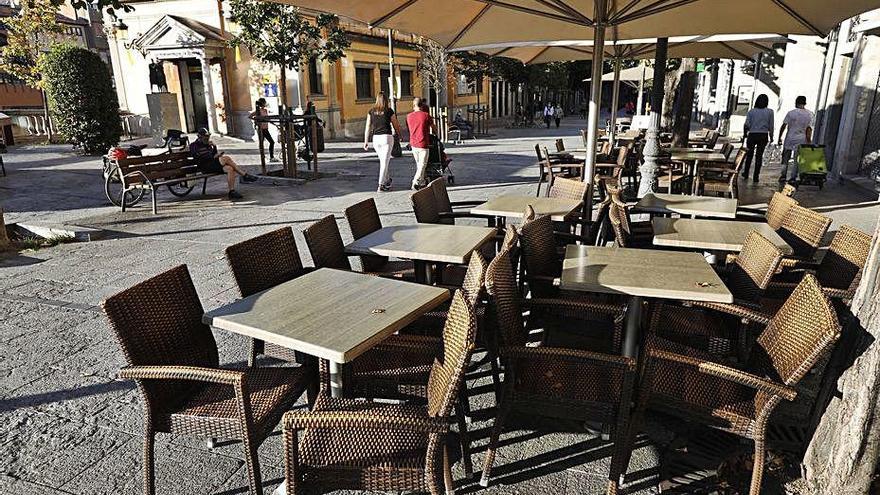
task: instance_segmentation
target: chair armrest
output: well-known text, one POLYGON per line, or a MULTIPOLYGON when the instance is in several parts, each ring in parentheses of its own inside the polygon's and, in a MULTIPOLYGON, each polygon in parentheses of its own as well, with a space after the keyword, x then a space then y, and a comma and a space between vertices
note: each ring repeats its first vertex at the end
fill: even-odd
POLYGON ((436 355, 443 350, 443 344, 441 339, 436 337, 423 335, 397 334, 390 336, 380 343, 375 346, 373 350, 386 350, 390 352, 401 351, 431 355, 436 355))
MULTIPOLYGON (((772 282, 768 288, 772 298, 772 296, 780 296, 786 297, 792 293, 798 284, 793 282, 772 282)), ((854 288, 841 289, 835 288, 823 287, 822 289, 824 294, 828 297, 834 299, 851 299, 854 295, 854 288)))
POLYGON ((616 367, 627 372, 634 372, 636 367, 636 360, 632 358, 621 356, 567 348, 561 348, 542 346, 536 347, 514 346, 506 346, 501 349, 501 353, 509 358, 528 358, 533 357, 566 361, 580 361, 586 364, 616 367))
POLYGON ((405 407, 388 407, 378 406, 369 410, 349 411, 287 411, 282 418, 282 424, 285 431, 298 430, 309 428, 395 430, 438 434, 448 432, 449 424, 446 419, 429 417, 425 413, 407 412, 405 407))
POLYGON ((119 378, 135 380, 180 380, 197 381, 228 385, 236 385, 242 382, 246 376, 244 372, 233 370, 186 366, 129 366, 121 369, 118 374, 119 378))
POLYGON ((704 308, 732 315, 746 320, 768 325, 773 317, 738 304, 717 303, 693 301, 691 306, 704 308))
POLYGON ((760 391, 779 396, 790 401, 796 398, 797 392, 794 388, 727 366, 718 363, 656 349, 648 349, 647 354, 648 359, 656 359, 673 362, 682 365, 693 367, 697 372, 724 379, 760 391))
POLYGON ((485 200, 474 200, 458 201, 450 202, 450 204, 453 208, 462 207, 469 207, 478 206, 488 201, 484 199, 485 200))

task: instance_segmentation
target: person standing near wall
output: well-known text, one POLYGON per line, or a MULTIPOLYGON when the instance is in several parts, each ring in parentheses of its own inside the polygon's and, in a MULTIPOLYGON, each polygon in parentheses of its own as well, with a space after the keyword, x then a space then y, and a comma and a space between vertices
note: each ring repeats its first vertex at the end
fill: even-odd
POLYGON ((413 190, 418 190, 426 185, 426 172, 429 156, 430 134, 436 135, 437 131, 436 127, 428 111, 428 106, 424 99, 417 97, 413 99, 413 112, 408 115, 406 119, 410 135, 410 145, 416 165, 416 171, 411 186, 413 190))
POLYGON ((379 159, 380 164, 378 186, 377 192, 391 191, 390 163, 392 150, 394 143, 394 135, 400 135, 400 126, 396 115, 389 105, 388 100, 384 92, 378 92, 374 105, 367 114, 364 136, 364 151, 368 150, 371 136, 374 149, 379 159))
POLYGON ((767 94, 760 94, 755 101, 754 108, 748 112, 744 127, 746 137, 747 153, 742 174, 743 179, 748 179, 750 167, 754 158, 755 164, 753 182, 757 183, 763 162, 763 155, 767 145, 773 139, 774 123, 774 111, 768 108, 769 100, 767 94))
POLYGON ((269 126, 268 122, 256 122, 256 117, 266 117, 269 115, 266 106, 267 104, 265 99, 261 97, 256 102, 255 111, 250 113, 249 118, 254 121, 260 142, 268 141, 269 145, 269 151, 270 161, 273 162, 277 161, 274 155, 274 150, 275 142, 269 131, 269 126))
POLYGON ((798 149, 800 145, 811 144, 812 140, 813 113, 805 108, 807 101, 806 96, 798 96, 795 102, 796 108, 787 113, 781 126, 778 144, 783 145, 783 135, 785 136, 782 157, 782 168, 779 182, 795 183, 798 177, 798 167, 797 163, 798 149))
POLYGON ((549 129, 551 125, 551 120, 553 119, 554 109, 552 102, 547 102, 543 110, 543 119, 547 129, 549 129))
POLYGON ((555 123, 557 130, 560 126, 561 121, 564 115, 562 107, 560 104, 556 104, 554 108, 554 113, 553 111, 555 123))

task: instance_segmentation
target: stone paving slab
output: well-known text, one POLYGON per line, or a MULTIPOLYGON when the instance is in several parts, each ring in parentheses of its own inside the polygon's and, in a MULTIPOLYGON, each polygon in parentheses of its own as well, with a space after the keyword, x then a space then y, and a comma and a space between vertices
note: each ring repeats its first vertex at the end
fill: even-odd
MULTIPOLYGON (((329 143, 320 169, 339 175, 290 188, 261 184, 241 186, 246 200, 234 203, 225 199, 223 181, 210 181, 207 195, 178 199, 160 191, 159 215, 152 215, 147 201, 123 214, 103 197, 99 159, 70 154, 64 147, 15 147, 5 156, 8 176, 0 179, 0 197, 8 222, 35 221, 76 224, 103 230, 104 239, 0 256, 0 452, 0 493, 55 494, 140 493, 142 405, 132 383, 114 379, 124 359, 97 307, 103 298, 175 265, 187 263, 205 309, 215 308, 239 297, 222 251, 230 244, 284 226, 292 226, 304 263, 311 262, 300 231, 310 223, 331 213, 337 218, 344 240, 352 239, 342 213, 346 206, 374 196, 385 226, 413 223, 408 189, 412 167, 410 155, 392 161, 393 193, 375 193, 376 159, 351 143, 329 143)), ((454 467, 460 493, 604 493, 609 447, 588 430, 559 428, 552 424, 512 424, 499 449, 491 486, 483 491, 476 485, 494 413, 494 401, 486 377, 472 379, 477 391, 472 398, 475 479, 464 480, 460 463, 454 467)), ((451 189, 452 200, 482 200, 501 194, 535 194, 534 143, 550 144, 559 136, 572 148, 579 146, 578 121, 570 120, 559 130, 499 130, 494 138, 448 147, 457 181, 451 189)), ((226 442, 211 450, 200 440, 159 435, 156 452, 158 493, 215 494, 247 493, 240 443, 226 442)), ((872 232, 880 207, 870 194, 830 182, 822 192, 805 187, 794 196, 805 206, 814 207, 835 219, 832 230, 844 222, 872 232)), ((631 493, 655 493, 672 436, 661 424, 648 423, 630 467, 631 493)), ((266 494, 281 481, 283 464, 281 438, 277 432, 260 449, 266 494)), ((214 331, 222 364, 245 366, 250 342, 241 336, 214 331)), ((765 204, 774 189, 778 165, 768 164, 761 183, 741 185, 742 204, 765 204)), ((230 155, 252 171, 257 166, 253 143, 221 144, 230 155)))

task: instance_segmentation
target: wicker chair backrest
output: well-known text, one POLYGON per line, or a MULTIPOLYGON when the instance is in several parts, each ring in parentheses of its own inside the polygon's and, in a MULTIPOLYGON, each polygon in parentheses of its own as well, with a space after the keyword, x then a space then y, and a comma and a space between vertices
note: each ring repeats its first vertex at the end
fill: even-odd
POLYGON ((225 251, 227 260, 242 297, 246 297, 293 279, 303 274, 303 267, 291 227, 284 227, 238 243, 227 247, 225 251))
POLYGON ((485 276, 487 267, 487 263, 484 257, 478 251, 474 251, 471 256, 461 289, 464 294, 467 301, 472 307, 476 307, 480 301, 485 287, 485 276))
POLYGON ((860 274, 866 263, 870 252, 872 241, 871 236, 848 225, 843 225, 835 234, 828 250, 823 257, 816 273, 818 280, 823 287, 839 289, 849 289, 860 278, 860 274))
POLYGON ((747 236, 726 280, 727 285, 736 299, 739 300, 757 303, 760 299, 775 273, 783 257, 783 253, 771 242, 756 231, 752 231, 747 236))
MULTIPOLYGON (((796 385, 826 352, 830 351, 833 344, 840 336, 840 328, 835 312, 814 276, 807 274, 778 311, 771 322, 758 338, 749 358, 748 369, 754 374, 767 377, 790 386, 796 385)), ((756 411, 760 412, 770 397, 766 392, 758 392, 755 399, 756 411)))
POLYGON ((303 233, 315 267, 320 268, 332 268, 346 270, 351 270, 351 264, 345 252, 344 244, 334 216, 328 215, 305 229, 303 233))
POLYGON ((526 338, 514 268, 511 262, 510 249, 502 249, 490 263, 486 275, 486 287, 490 297, 490 304, 494 310, 494 320, 501 342, 502 346, 525 346, 526 338))
POLYGON ((797 201, 790 197, 777 192, 774 193, 768 205, 766 213, 766 220, 768 225, 775 230, 779 230, 782 226, 783 222, 788 215, 791 208, 799 204, 797 201))
POLYGON ((435 224, 440 223, 440 217, 435 198, 434 192, 431 187, 426 187, 413 193, 410 197, 413 210, 417 222, 422 223, 435 224))
MULTIPOLYGON (((344 213, 353 237, 356 240, 361 238, 382 228, 381 220, 375 202, 372 197, 345 208, 344 213)), ((367 272, 372 272, 379 271, 381 267, 387 263, 388 259, 387 257, 373 255, 361 255, 360 258, 363 270, 367 272)))
POLYGON ((790 184, 785 184, 780 192, 783 195, 789 197, 793 196, 797 189, 792 185, 790 184))
MULTIPOLYGON (((107 298, 101 305, 125 357, 127 364, 131 366, 188 366, 216 368, 219 362, 216 342, 210 328, 202 322, 203 309, 186 265, 180 265, 107 298)), ((188 381, 155 380, 142 382, 148 403, 159 405, 176 403, 191 392, 198 385, 188 381)))
POLYGON ((792 249, 794 256, 809 259, 813 257, 832 221, 831 219, 821 214, 795 204, 790 210, 778 232, 780 236, 792 249))
POLYGON ((449 198, 446 180, 446 177, 440 177, 428 183, 428 188, 432 190, 434 194, 435 206, 436 210, 440 213, 452 213, 453 209, 449 198))
POLYGON ((473 308, 467 301, 462 291, 455 291, 443 331, 443 354, 434 361, 429 377, 427 393, 428 403, 428 414, 433 417, 445 417, 450 415, 464 378, 464 374, 472 352, 475 346, 476 332, 476 319, 473 308))
POLYGON ((548 194, 550 198, 568 199, 578 201, 584 200, 587 190, 587 183, 583 181, 575 179, 571 179, 560 177, 554 177, 551 184, 548 194))
POLYGON ((522 225, 520 229, 520 239, 522 259, 525 264, 526 272, 529 277, 558 277, 561 273, 562 265, 557 254, 553 223, 550 216, 544 215, 538 217, 533 220, 522 225))

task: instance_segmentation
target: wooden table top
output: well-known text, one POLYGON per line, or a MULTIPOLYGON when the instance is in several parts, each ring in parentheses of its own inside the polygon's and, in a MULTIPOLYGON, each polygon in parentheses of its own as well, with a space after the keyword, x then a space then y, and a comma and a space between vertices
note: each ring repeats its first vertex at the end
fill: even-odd
POLYGON ((445 289, 334 269, 323 268, 204 314, 202 322, 217 328, 259 339, 338 363, 348 362, 450 298, 450 292, 445 289))
POLYGON ((740 252, 746 237, 752 231, 757 231, 781 250, 785 254, 792 254, 792 249, 770 226, 762 222, 735 222, 720 220, 703 219, 661 218, 657 217, 652 220, 654 236, 653 244, 659 246, 717 251, 740 252))
POLYGON ((532 205, 537 215, 550 215, 554 221, 562 221, 568 215, 582 205, 583 201, 554 198, 514 195, 500 195, 472 209, 470 213, 482 215, 522 219, 527 206, 532 205))
POLYGON ((656 193, 648 193, 634 206, 638 209, 646 212, 667 214, 673 213, 703 217, 728 218, 735 218, 738 204, 737 199, 722 198, 705 196, 683 195, 656 193))
POLYGON ((346 246, 346 253, 353 254, 376 255, 398 258, 458 264, 467 264, 472 252, 494 236, 497 232, 495 228, 473 226, 434 224, 414 224, 410 225, 385 227, 359 239, 346 246))
POLYGON ((704 152, 691 150, 689 151, 671 151, 671 159, 683 161, 705 161, 722 162, 726 161, 725 155, 717 152, 704 152))
POLYGON ((561 289, 667 299, 728 303, 733 302, 733 296, 712 268, 700 253, 687 252, 575 245, 567 245, 561 279, 561 289))

